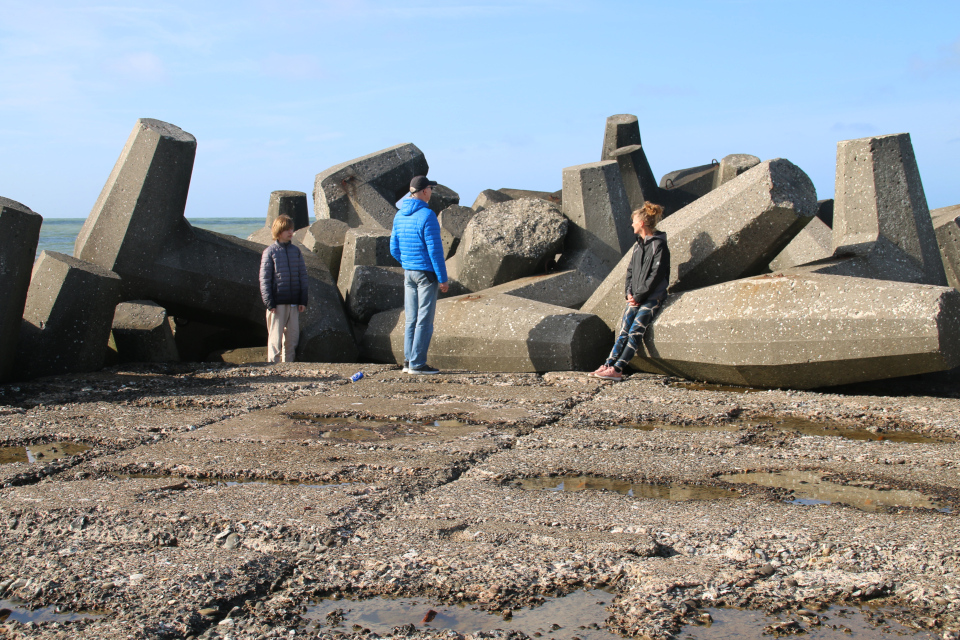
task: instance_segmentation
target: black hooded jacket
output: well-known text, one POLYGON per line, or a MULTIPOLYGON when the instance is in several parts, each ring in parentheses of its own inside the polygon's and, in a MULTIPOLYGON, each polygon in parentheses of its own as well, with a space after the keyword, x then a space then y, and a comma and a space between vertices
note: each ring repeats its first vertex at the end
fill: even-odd
POLYGON ((670 254, 667 244, 665 232, 656 231, 653 235, 645 240, 638 234, 626 275, 625 295, 633 295, 636 304, 641 304, 650 299, 662 300, 666 295, 670 271, 670 254))

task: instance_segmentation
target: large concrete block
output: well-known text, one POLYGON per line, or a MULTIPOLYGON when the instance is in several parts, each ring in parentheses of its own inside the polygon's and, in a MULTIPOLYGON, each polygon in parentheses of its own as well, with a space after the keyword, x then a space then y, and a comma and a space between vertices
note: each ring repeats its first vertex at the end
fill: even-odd
POLYGON ((354 268, 349 290, 345 296, 347 314, 356 322, 367 323, 374 314, 391 309, 404 307, 404 270, 399 267, 386 267, 359 265, 354 268))
POLYGON ((498 190, 491 189, 487 189, 479 193, 471 208, 477 213, 496 204, 507 202, 514 198, 498 190))
POLYGON ((344 241, 341 262, 337 284, 339 290, 344 299, 348 297, 352 284, 355 266, 401 267, 390 253, 390 231, 376 226, 365 226, 348 230, 344 237, 344 241))
POLYGON ((119 362, 171 362, 180 361, 174 334, 174 319, 169 316, 164 308, 150 301, 135 301, 117 304, 112 326, 112 345, 116 352, 119 362))
POLYGON ((74 255, 124 276, 124 289, 135 298, 144 296, 137 292, 137 280, 149 278, 152 262, 167 248, 162 240, 179 233, 190 226, 183 217, 196 149, 196 139, 190 134, 171 124, 152 119, 139 119, 134 127, 102 191, 76 240, 74 255))
POLYGON ((677 207, 681 207, 693 202, 713 190, 719 174, 720 165, 714 161, 713 163, 674 171, 662 176, 659 187, 665 191, 665 195, 675 202, 677 207))
POLYGON ((758 276, 671 296, 647 333, 644 352, 631 363, 644 369, 722 384, 806 389, 946 370, 960 365, 960 293, 952 288, 816 274, 758 276))
POLYGON ((562 249, 569 222, 554 205, 540 199, 522 199, 498 204, 476 214, 468 223, 456 255, 448 263, 448 273, 469 291, 478 291, 522 277, 542 272, 548 262, 562 249))
POLYGON ((634 237, 632 232, 630 203, 623 185, 618 162, 610 160, 570 167, 563 169, 563 213, 572 223, 565 246, 567 251, 589 250, 601 260, 612 267, 632 244, 634 237))
POLYGON ((832 230, 818 217, 814 217, 774 259, 770 262, 769 269, 774 272, 829 258, 833 255, 833 249, 832 230))
POLYGON ((610 159, 616 160, 619 166, 622 180, 629 202, 629 207, 631 211, 642 208, 646 201, 660 204, 664 202, 661 190, 658 186, 643 149, 641 145, 629 145, 613 151, 610 159))
POLYGON ((294 235, 294 241, 300 243, 308 250, 318 256, 326 266, 333 280, 338 280, 346 233, 350 228, 347 224, 339 220, 329 219, 319 220, 308 227, 297 231, 294 235))
POLYGON ((42 221, 42 217, 24 205, 0 196, 0 301, 0 383, 12 379, 15 354, 21 326, 42 221))
POLYGON ((944 269, 949 285, 960 290, 960 205, 954 205, 931 211, 932 222, 934 227, 944 269))
POLYGON ((614 159, 614 152, 618 149, 629 146, 642 144, 637 116, 629 114, 617 114, 607 118, 605 128, 601 157, 601 161, 614 159))
POLYGON ((449 258, 456 252, 468 224, 475 214, 473 208, 457 205, 451 205, 440 212, 438 219, 441 231, 441 239, 443 246, 445 259, 449 258))
POLYGON ((455 205, 459 205, 460 195, 445 185, 437 184, 432 189, 431 197, 428 203, 428 207, 437 214, 438 214, 448 207, 455 205))
POLYGON ((507 188, 501 188, 496 190, 514 200, 523 199, 542 199, 561 207, 562 203, 562 189, 554 192, 550 192, 507 188))
POLYGON ((29 378, 47 375, 96 371, 103 367, 115 307, 120 300, 121 282, 117 274, 96 265, 56 252, 42 251, 34 266, 23 317, 14 368, 16 378, 29 378))
MULTIPOLYGON (((773 258, 798 234, 817 212, 816 192, 812 182, 804 172, 786 159, 775 159, 764 162, 711 192, 663 221, 659 228, 666 233, 671 253, 671 289, 675 291, 697 288, 761 273, 773 258)), ((608 277, 624 277, 626 267, 619 265, 608 277)))
MULTIPOLYGON (((125 300, 150 299, 179 317, 237 329, 265 328, 265 313, 259 291, 258 273, 263 245, 191 226, 183 214, 196 142, 191 135, 172 125, 153 120, 139 120, 76 243, 75 252, 84 259, 114 271, 122 277, 122 295, 125 300)), ((352 361, 356 355, 348 322, 333 282, 323 262, 306 254, 311 302, 305 315, 301 315, 301 339, 297 357, 306 359, 305 352, 325 361, 352 361), (304 336, 333 336, 327 347, 313 346, 304 336)))
POLYGON ((392 229, 392 221, 397 209, 394 204, 408 193, 410 181, 417 175, 427 175, 429 168, 424 155, 414 144, 405 143, 336 165, 316 175, 313 195, 315 215, 318 220, 329 218, 341 220, 352 227, 364 225, 375 225, 388 229, 392 229))
POLYGON ((940 285, 946 285, 947 281, 909 134, 903 133, 838 142, 833 228, 834 253, 837 257, 853 255, 865 260, 876 278, 940 285))
POLYGON ((295 231, 310 226, 307 197, 304 192, 284 190, 271 191, 268 204, 268 211, 265 226, 270 229, 278 216, 285 215, 293 219, 295 231))
POLYGON ((483 294, 487 296, 502 294, 577 310, 590 296, 598 284, 596 280, 577 270, 565 270, 551 273, 520 278, 507 283, 483 290, 483 294))
POLYGON ((716 188, 726 183, 760 163, 760 159, 755 156, 747 154, 730 154, 721 159, 715 177, 714 184, 712 188, 716 188))
MULTIPOLYGON (((489 296, 482 292, 438 301, 433 339, 428 357, 429 363, 442 369, 464 369, 474 371, 533 372, 577 370, 591 370, 600 364, 613 339, 612 333, 594 316, 551 305, 502 294, 489 296)), ((403 357, 404 314, 402 308, 374 315, 363 339, 363 355, 376 362, 401 362, 403 357)))

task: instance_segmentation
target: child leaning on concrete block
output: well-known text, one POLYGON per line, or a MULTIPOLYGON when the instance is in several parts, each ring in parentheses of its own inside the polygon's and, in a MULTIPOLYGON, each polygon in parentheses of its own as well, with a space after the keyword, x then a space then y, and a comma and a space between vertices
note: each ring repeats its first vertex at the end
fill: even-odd
POLYGON ((294 362, 296 346, 299 340, 299 314, 304 311, 308 303, 308 281, 305 263, 301 251, 292 242, 294 223, 289 216, 279 215, 272 224, 272 234, 275 242, 263 251, 259 276, 261 296, 267 309, 266 316, 268 331, 268 362, 281 362, 294 362))
POLYGON ((645 201, 644 206, 632 212, 632 226, 637 238, 626 274, 625 293, 627 304, 619 326, 617 339, 605 363, 589 375, 608 380, 621 381, 624 368, 641 346, 646 329, 654 318, 666 296, 670 270, 670 256, 665 233, 655 230, 662 216, 662 206, 645 201))

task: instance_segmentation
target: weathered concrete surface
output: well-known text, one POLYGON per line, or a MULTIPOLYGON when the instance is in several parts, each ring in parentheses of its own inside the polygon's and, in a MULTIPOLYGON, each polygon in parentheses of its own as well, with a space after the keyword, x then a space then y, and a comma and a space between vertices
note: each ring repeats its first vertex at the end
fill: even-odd
POLYGON ((501 203, 477 213, 468 223, 457 252, 448 264, 448 274, 469 291, 477 291, 543 271, 547 262, 562 249, 569 225, 568 221, 554 205, 539 199, 524 199, 501 203))
POLYGON ((410 181, 417 175, 427 175, 429 168, 423 153, 413 144, 405 143, 336 165, 316 175, 313 195, 315 216, 318 220, 328 218, 338 219, 353 227, 373 224, 390 230, 396 210, 395 203, 408 193, 410 181))
POLYGON ((662 190, 679 205, 685 206, 710 192, 713 188, 719 172, 719 163, 714 163, 673 171, 662 177, 659 185, 662 190))
POLYGON ((365 226, 348 230, 344 237, 341 261, 337 285, 342 297, 346 300, 351 289, 356 266, 401 267, 389 252, 391 231, 373 226, 365 226))
POLYGON ((69 372, 73 373, 95 371, 103 367, 107 344, 115 308, 120 299, 120 278, 114 273, 93 264, 56 252, 42 251, 33 267, 14 364, 14 375, 21 379, 69 372))
POLYGON ((619 166, 622 180, 628 198, 630 211, 632 211, 642 207, 646 201, 661 204, 667 201, 657 183, 641 145, 630 145, 619 148, 612 152, 610 160, 616 160, 619 166))
POLYGON ((832 230, 817 216, 812 219, 780 253, 770 264, 769 269, 773 272, 829 258, 833 255, 833 249, 832 230))
MULTIPOLYGON (((122 279, 122 299, 151 299, 176 316, 235 328, 265 327, 265 314, 260 296, 258 276, 263 245, 191 226, 183 214, 196 145, 194 137, 173 125, 154 120, 139 120, 78 238, 74 252, 86 260, 115 271, 122 279)), ((356 355, 347 321, 334 285, 322 261, 306 253, 311 303, 301 318, 301 339, 298 349, 298 358, 331 361, 352 361, 356 355)))
POLYGON ((613 267, 633 241, 630 205, 617 162, 610 160, 570 167, 563 169, 563 214, 573 223, 564 246, 567 251, 589 250, 603 262, 613 267))
POLYGON ((111 342, 120 362, 171 362, 180 361, 174 334, 174 319, 169 316, 164 308, 150 301, 135 301, 118 304, 112 321, 111 342))
POLYGON ((629 114, 616 114, 606 119, 602 151, 600 161, 615 159, 615 152, 620 148, 642 144, 637 116, 629 114))
POLYGON ((196 138, 174 125, 153 119, 138 119, 100 195, 82 228, 75 243, 74 256, 122 275, 125 295, 132 299, 145 297, 139 282, 150 279, 153 263, 168 248, 163 239, 177 235, 189 235, 190 226, 183 217, 196 149, 196 138))
POLYGON ((271 192, 268 204, 268 211, 265 226, 272 227, 273 222, 281 215, 286 215, 294 221, 294 231, 310 226, 309 214, 306 193, 298 191, 279 190, 271 192))
POLYGON ((949 285, 955 288, 960 288, 960 204, 932 210, 931 215, 945 272, 949 285))
MULTIPOLYGON (((604 327, 602 321, 594 316, 551 305, 502 294, 490 296, 482 292, 438 301, 435 322, 435 329, 428 359, 431 365, 444 369, 465 369, 479 371, 525 372, 545 371, 590 370, 600 364, 612 339, 612 333, 604 327)), ((403 361, 404 314, 402 308, 378 314, 372 318, 363 340, 363 355, 377 362, 399 362, 403 361)))
POLYGON ((326 266, 333 280, 338 280, 343 251, 345 236, 350 227, 345 223, 339 220, 329 219, 319 220, 308 227, 297 231, 294 235, 294 241, 301 243, 308 250, 317 255, 326 266))
POLYGON ((366 324, 374 314, 391 309, 395 309, 404 306, 404 270, 400 267, 386 267, 367 265, 359 265, 354 268, 349 288, 344 296, 348 315, 352 320, 366 324))
POLYGON ((432 194, 427 206, 438 215, 445 209, 454 205, 459 205, 460 199, 459 194, 452 189, 441 184, 437 184, 432 189, 432 194))
POLYGON ((515 200, 522 199, 542 199, 557 205, 559 208, 562 204, 562 189, 552 192, 506 188, 500 188, 497 191, 515 200))
MULTIPOLYGON (((947 285, 942 261, 909 134, 903 133, 838 142, 833 228, 834 255, 838 257, 850 255, 859 257, 876 278, 937 285, 947 285)), ((843 274, 842 269, 830 272, 843 274)))
POLYGON ((0 300, 4 301, 0 307, 0 383, 12 379, 14 361, 28 289, 42 221, 42 217, 24 205, 0 196, 0 300))
MULTIPOLYGON (((713 191, 663 221, 658 228, 666 233, 671 254, 670 284, 673 291, 692 289, 760 273, 806 225, 817 212, 816 193, 813 184, 804 172, 786 159, 776 159, 764 162, 713 191)), ((626 267, 624 262, 608 276, 623 279, 626 267)))
POLYGON ((471 208, 477 213, 496 204, 507 202, 514 198, 498 190, 491 189, 487 189, 479 193, 471 208))
POLYGON ((483 290, 484 295, 491 296, 499 294, 511 295, 525 299, 578 310, 595 290, 598 281, 577 270, 564 270, 552 273, 521 278, 483 290))
POLYGON ((249 347, 214 351, 208 355, 207 360, 211 361, 228 363, 233 364, 264 364, 268 363, 268 348, 264 346, 260 347, 249 347))
POLYGON ((818 208, 817 217, 832 229, 833 224, 834 206, 834 200, 831 199, 818 200, 818 208))
POLYGON ((715 383, 805 389, 946 370, 960 365, 960 292, 950 288, 815 274, 756 276, 670 297, 647 333, 645 351, 632 362, 641 368, 715 383))
POLYGON ((713 188, 717 188, 757 165, 761 162, 758 157, 748 154, 730 154, 721 159, 715 178, 713 188))
POLYGON ((440 212, 438 220, 441 232, 441 241, 443 245, 445 260, 455 254, 468 224, 476 212, 471 208, 458 205, 451 205, 440 212))

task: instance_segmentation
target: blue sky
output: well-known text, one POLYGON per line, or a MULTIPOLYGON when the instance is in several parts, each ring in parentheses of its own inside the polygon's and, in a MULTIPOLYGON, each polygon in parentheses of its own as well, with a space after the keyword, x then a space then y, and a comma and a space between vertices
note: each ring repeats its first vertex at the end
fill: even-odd
POLYGON ((459 192, 467 206, 484 188, 560 189, 562 168, 599 160, 605 117, 618 113, 635 113, 655 176, 736 153, 788 158, 810 174, 821 198, 833 196, 836 141, 878 134, 910 132, 931 209, 960 203, 960 2, 761 1, 609 2, 531 0, 447 2, 357 0, 189 2, 64 2, 0 0, 0 195, 22 202, 46 217, 86 217, 138 117, 152 117, 176 124, 199 139, 187 216, 265 216, 269 192, 280 188, 312 192, 314 175, 332 165, 397 143, 412 142, 427 154, 431 177, 459 192))

